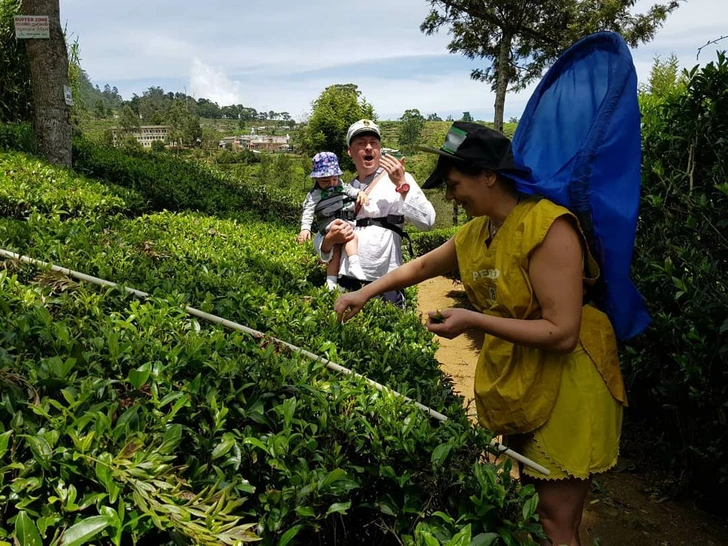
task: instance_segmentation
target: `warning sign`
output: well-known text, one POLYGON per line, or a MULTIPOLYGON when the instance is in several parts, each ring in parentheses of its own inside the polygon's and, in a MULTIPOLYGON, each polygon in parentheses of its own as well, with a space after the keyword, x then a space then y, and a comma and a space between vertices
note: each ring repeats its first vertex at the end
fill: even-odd
POLYGON ((14 16, 15 34, 17 39, 49 39, 49 20, 48 16, 42 15, 37 16, 14 16))

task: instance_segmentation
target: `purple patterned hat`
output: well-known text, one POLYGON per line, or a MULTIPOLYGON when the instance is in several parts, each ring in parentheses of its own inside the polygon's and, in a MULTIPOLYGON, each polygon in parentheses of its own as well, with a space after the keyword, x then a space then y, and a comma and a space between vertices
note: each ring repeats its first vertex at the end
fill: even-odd
POLYGON ((343 173, 340 168, 336 154, 332 152, 320 152, 313 157, 313 170, 309 177, 314 178, 325 178, 333 176, 341 176, 343 173))

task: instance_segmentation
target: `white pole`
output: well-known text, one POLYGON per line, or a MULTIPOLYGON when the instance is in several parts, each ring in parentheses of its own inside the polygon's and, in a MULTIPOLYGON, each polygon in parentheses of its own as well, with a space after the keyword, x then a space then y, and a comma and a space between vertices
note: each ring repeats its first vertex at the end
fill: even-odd
MULTIPOLYGON (((373 387, 382 392, 388 392, 411 403, 437 420, 443 422, 447 420, 446 416, 400 393, 351 370, 322 357, 296 346, 245 326, 186 305, 185 311, 189 314, 226 327, 235 330, 249 334, 257 339, 267 338, 305 356, 314 361, 321 361, 329 369, 347 375, 351 375, 363 380, 373 387)), ((116 283, 72 270, 5 250, 0 248, 0 256, 39 266, 47 267, 54 271, 63 273, 71 277, 102 286, 111 287, 121 287, 116 283)), ((490 445, 498 451, 511 457, 545 475, 549 475, 549 470, 520 454, 510 449, 493 439, 490 445)), ((138 297, 145 299, 149 297, 148 293, 122 286, 125 291, 138 297)))

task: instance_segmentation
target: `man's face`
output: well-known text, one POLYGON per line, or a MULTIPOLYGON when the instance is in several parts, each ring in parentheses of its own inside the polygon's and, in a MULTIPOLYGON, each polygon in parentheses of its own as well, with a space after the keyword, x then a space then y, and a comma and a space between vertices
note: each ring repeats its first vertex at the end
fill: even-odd
POLYGON ((352 159, 359 177, 364 177, 368 176, 376 171, 380 164, 381 146, 379 138, 374 135, 366 133, 353 138, 348 149, 348 153, 352 159))

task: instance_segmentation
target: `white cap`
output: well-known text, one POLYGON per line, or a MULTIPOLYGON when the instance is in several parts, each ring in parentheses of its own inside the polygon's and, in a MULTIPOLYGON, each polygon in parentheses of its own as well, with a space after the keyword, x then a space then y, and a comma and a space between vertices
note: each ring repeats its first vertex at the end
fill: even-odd
POLYGON ((347 146, 351 144, 351 140, 356 136, 362 133, 369 133, 374 134, 381 139, 381 135, 379 127, 372 121, 367 119, 362 119, 352 124, 348 130, 346 140, 347 146))

